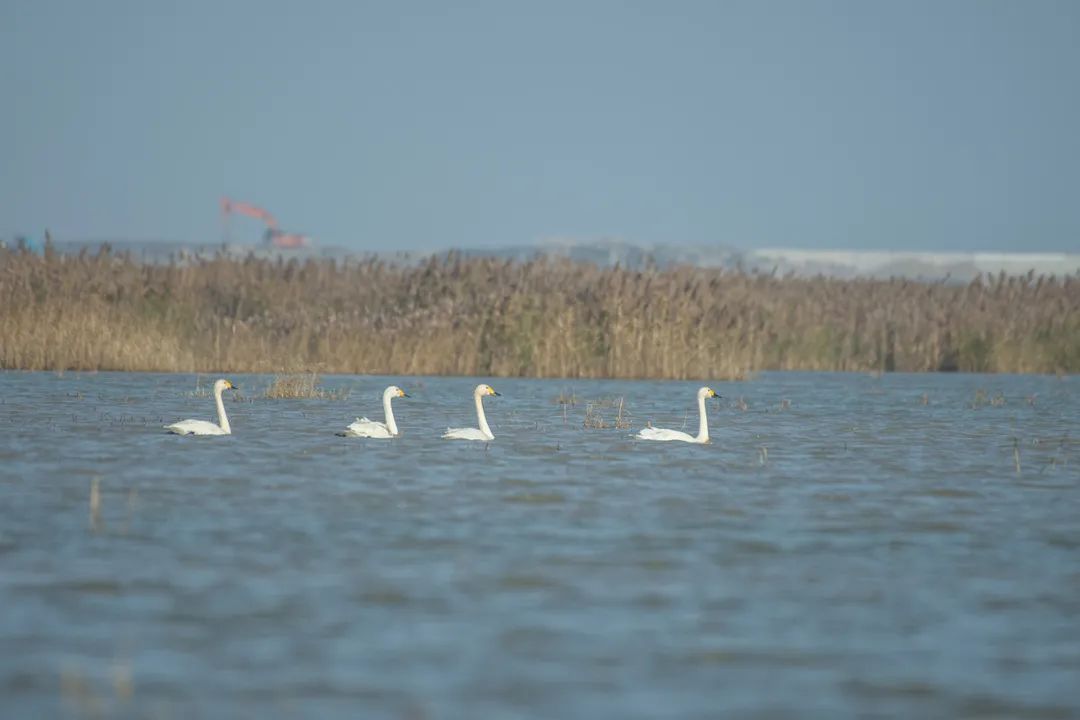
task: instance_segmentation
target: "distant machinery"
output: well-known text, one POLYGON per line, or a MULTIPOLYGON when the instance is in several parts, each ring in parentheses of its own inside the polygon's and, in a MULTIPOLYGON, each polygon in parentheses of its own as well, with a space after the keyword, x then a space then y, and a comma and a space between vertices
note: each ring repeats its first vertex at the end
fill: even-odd
POLYGON ((268 211, 249 203, 236 201, 223 197, 221 201, 222 220, 224 234, 228 237, 231 214, 237 214, 261 220, 265 223, 264 242, 269 246, 277 248, 290 249, 311 247, 312 240, 304 234, 284 232, 280 229, 276 220, 268 211))

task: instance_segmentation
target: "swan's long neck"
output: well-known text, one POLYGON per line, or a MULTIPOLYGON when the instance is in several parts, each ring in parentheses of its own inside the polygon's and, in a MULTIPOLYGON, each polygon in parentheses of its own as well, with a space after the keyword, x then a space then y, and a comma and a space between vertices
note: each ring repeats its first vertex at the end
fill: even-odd
POLYGON ((699 415, 699 429, 696 441, 700 443, 705 443, 709 441, 709 436, 707 419, 705 397, 703 396, 698 397, 699 415))
POLYGON ((391 435, 396 436, 398 435, 398 428, 396 424, 392 408, 392 394, 389 392, 385 392, 383 396, 383 406, 386 425, 391 435))
POLYGON ((493 439, 494 436, 487 422, 482 400, 481 394, 477 392, 474 396, 477 414, 479 428, 489 439, 493 439))
POLYGON ((224 406, 222 396, 223 388, 217 388, 214 393, 219 425, 226 434, 231 434, 231 427, 228 420, 224 406))

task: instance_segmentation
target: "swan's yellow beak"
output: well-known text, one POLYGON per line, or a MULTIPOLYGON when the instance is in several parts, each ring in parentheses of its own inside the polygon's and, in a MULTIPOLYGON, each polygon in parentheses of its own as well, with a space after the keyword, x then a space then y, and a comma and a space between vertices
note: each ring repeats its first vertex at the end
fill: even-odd
POLYGON ((235 385, 230 381, 226 380, 226 388, 229 389, 233 389, 233 390, 237 389, 237 386, 235 385))
POLYGON ((499 396, 501 395, 490 386, 487 387, 488 393, 489 394, 495 396, 499 396))
POLYGON ((410 397, 405 391, 399 388, 398 391, 398 396, 407 398, 410 397))

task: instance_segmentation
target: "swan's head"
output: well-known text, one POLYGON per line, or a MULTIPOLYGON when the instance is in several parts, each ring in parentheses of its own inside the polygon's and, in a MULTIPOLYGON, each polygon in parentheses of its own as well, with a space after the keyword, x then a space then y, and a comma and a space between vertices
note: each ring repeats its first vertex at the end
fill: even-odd
POLYGON ((238 388, 230 381, 226 379, 218 379, 214 384, 214 392, 218 393, 222 392, 227 389, 232 389, 234 390, 238 388))
POLYGON ((406 398, 411 397, 403 390, 397 386, 390 386, 384 391, 384 395, 391 398, 396 397, 404 397, 406 398))
POLYGON ((699 399, 718 398, 722 397, 712 389, 708 387, 701 387, 698 392, 697 395, 699 399))
POLYGON ((496 391, 489 385, 485 384, 479 384, 473 393, 477 396, 498 396, 501 394, 496 391))

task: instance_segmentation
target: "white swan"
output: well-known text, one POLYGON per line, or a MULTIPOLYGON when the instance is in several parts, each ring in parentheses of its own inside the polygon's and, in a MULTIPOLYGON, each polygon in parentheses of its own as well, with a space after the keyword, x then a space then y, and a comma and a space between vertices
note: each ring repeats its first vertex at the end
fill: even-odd
POLYGON ((488 441, 495 439, 487 422, 481 397, 488 395, 499 396, 500 394, 487 384, 480 384, 475 389, 473 394, 476 408, 479 429, 473 428, 448 428, 447 432, 441 437, 445 439, 454 439, 488 441))
POLYGON ((697 393, 697 399, 699 411, 699 431, 697 436, 692 436, 687 433, 674 430, 649 427, 643 429, 635 436, 637 439, 659 441, 679 441, 691 443, 704 444, 709 442, 709 435, 705 404, 706 398, 715 397, 722 397, 709 387, 701 387, 697 393))
POLYGON ((392 399, 396 397, 411 397, 400 388, 392 385, 385 389, 382 398, 385 422, 373 421, 365 417, 359 418, 347 427, 345 431, 337 434, 340 436, 388 439, 396 437, 400 434, 396 424, 392 408, 392 399))
POLYGON ((163 427, 168 431, 179 435, 231 435, 231 428, 223 405, 222 394, 225 389, 238 389, 229 380, 219 379, 214 383, 213 391, 219 422, 216 424, 208 421, 191 419, 180 421, 163 427))

